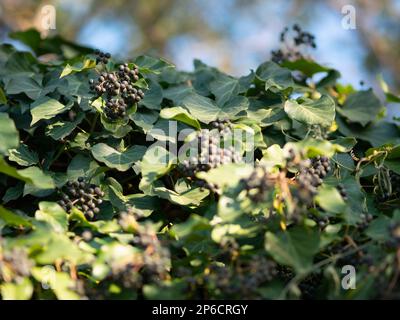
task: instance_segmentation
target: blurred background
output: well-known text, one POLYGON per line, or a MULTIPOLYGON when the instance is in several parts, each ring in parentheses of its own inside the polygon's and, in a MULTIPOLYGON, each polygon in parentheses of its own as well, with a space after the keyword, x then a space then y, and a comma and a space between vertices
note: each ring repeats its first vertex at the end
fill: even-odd
MULTIPOLYGON (((56 30, 51 30, 49 34, 59 34, 68 39, 109 52, 122 58, 144 53, 164 56, 174 63, 179 69, 191 70, 193 58, 197 58, 232 75, 243 75, 270 57, 270 51, 279 48, 279 34, 285 26, 292 26, 295 22, 316 36, 317 47, 311 54, 321 63, 326 64, 341 71, 345 83, 349 83, 358 88, 362 87, 361 81, 365 82, 364 87, 377 87, 376 74, 381 73, 394 92, 399 94, 400 84, 400 0, 327 0, 321 1, 299 0, 85 0, 0 0, 0 39, 4 42, 13 42, 6 37, 10 31, 23 30, 31 27, 42 28, 40 21, 41 9, 44 5, 52 4, 56 9, 56 30), (342 26, 342 7, 349 4, 354 6, 356 14, 356 29, 345 30, 342 26)), ((46 36, 47 30, 40 30, 46 36)))

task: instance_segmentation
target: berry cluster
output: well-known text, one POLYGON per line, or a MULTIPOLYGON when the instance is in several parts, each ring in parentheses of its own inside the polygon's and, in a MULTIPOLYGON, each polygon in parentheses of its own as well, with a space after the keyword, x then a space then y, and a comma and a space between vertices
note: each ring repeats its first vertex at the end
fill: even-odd
POLYGON ((281 32, 280 36, 281 48, 277 50, 274 50, 271 52, 272 56, 272 61, 277 63, 281 63, 285 61, 291 61, 303 58, 305 57, 303 53, 305 48, 309 48, 316 49, 315 36, 308 32, 302 30, 300 26, 295 23, 291 29, 291 30, 287 27, 281 32))
POLYGON ((111 58, 111 54, 110 53, 106 53, 101 51, 97 49, 94 52, 94 53, 96 56, 96 64, 100 63, 107 64, 110 58, 111 58))
POLYGON ((311 204, 313 197, 317 194, 317 189, 322 183, 324 178, 331 169, 329 159, 324 156, 318 156, 316 157, 309 160, 311 161, 303 161, 300 167, 299 173, 297 174, 296 179, 298 184, 298 188, 296 191, 296 198, 302 203, 307 204, 311 204))
POLYGON ((135 235, 132 241, 133 245, 143 250, 142 263, 142 268, 141 266, 143 281, 151 281, 165 278, 168 265, 170 264, 170 254, 168 249, 163 246, 153 228, 148 224, 140 224, 137 220, 142 217, 140 211, 136 211, 129 207, 126 211, 120 212, 119 219, 119 223, 124 230, 132 233, 135 235))
POLYGON ((217 129, 221 134, 225 134, 227 135, 231 134, 232 127, 232 123, 228 120, 215 120, 217 121, 213 121, 210 123, 211 127, 217 129))
POLYGON ((127 108, 131 105, 140 101, 144 98, 144 93, 141 89, 134 86, 133 83, 139 80, 139 71, 137 67, 131 69, 127 63, 119 66, 118 72, 102 72, 97 80, 91 79, 89 81, 90 87, 92 91, 95 91, 98 96, 104 96, 106 101, 105 110, 106 116, 112 120, 125 117, 127 108))
POLYGON ((264 201, 268 193, 274 188, 275 178, 271 176, 264 166, 257 164, 249 177, 241 180, 242 185, 243 184, 249 198, 254 202, 259 202, 264 201))
POLYGON ((262 284, 273 279, 277 273, 276 264, 272 261, 257 255, 252 258, 251 260, 239 263, 235 269, 230 269, 226 267, 218 266, 214 265, 210 267, 210 274, 206 276, 205 281, 206 283, 213 284, 220 293, 224 296, 228 296, 234 298, 244 298, 246 299, 259 298, 257 290, 262 284))
POLYGON ((367 228, 369 225, 369 224, 373 219, 373 215, 368 213, 369 214, 362 213, 361 215, 360 213, 361 221, 357 223, 357 227, 359 230, 363 230, 367 228))
POLYGON ((99 213, 101 211, 98 207, 102 202, 102 197, 104 197, 104 193, 99 187, 94 184, 88 184, 83 177, 79 177, 77 181, 68 181, 65 189, 60 191, 61 198, 58 202, 63 209, 68 212, 72 209, 73 205, 78 208, 90 219, 94 218, 94 215, 99 213))
POLYGON ((320 228, 325 228, 329 223, 329 218, 326 216, 319 216, 317 217, 313 217, 313 220, 315 220, 320 228))
MULTIPOLYGON (((229 137, 232 132, 230 128, 230 123, 226 121, 222 122, 213 122, 212 125, 218 129, 215 130, 202 129, 194 141, 195 151, 195 155, 191 156, 189 159, 182 161, 181 171, 185 176, 194 178, 197 172, 210 170, 224 164, 233 163, 239 163, 241 160, 241 156, 239 152, 237 152, 233 146, 227 148, 221 145, 225 138, 229 137)), ((199 182, 202 187, 208 187, 213 188, 213 187, 204 182, 199 182)))

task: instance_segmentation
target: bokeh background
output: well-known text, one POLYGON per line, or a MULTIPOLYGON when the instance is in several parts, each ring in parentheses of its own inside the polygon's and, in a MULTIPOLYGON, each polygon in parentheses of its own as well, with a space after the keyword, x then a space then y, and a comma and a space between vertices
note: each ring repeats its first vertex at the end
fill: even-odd
MULTIPOLYGON (((342 74, 344 82, 360 88, 360 81, 364 82, 364 87, 373 87, 378 88, 376 74, 382 74, 394 93, 399 93, 400 85, 400 0, 326 0, 322 1, 300 0, 50 0, 46 1, 24 0, 0 0, 0 38, 2 42, 12 42, 6 35, 11 31, 34 27, 41 29, 40 16, 42 7, 48 3, 56 7, 56 30, 49 32, 59 34, 68 39, 107 51, 122 58, 144 53, 164 56, 177 65, 180 69, 191 70, 194 57, 200 59, 206 63, 217 67, 233 75, 243 75, 270 57, 270 51, 279 47, 279 32, 285 27, 297 23, 316 36, 317 48, 311 53, 318 61, 338 69, 342 74), (347 30, 342 27, 342 6, 351 4, 356 8, 356 30, 347 30)), ((395 106, 389 112, 399 114, 395 106)))

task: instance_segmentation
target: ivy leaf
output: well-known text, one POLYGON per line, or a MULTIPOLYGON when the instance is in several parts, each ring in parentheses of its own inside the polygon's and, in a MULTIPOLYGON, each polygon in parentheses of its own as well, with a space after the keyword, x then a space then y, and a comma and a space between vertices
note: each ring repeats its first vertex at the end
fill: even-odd
POLYGON ((395 144, 400 143, 400 131, 396 124, 383 121, 378 122, 369 124, 363 127, 359 124, 355 124, 351 125, 347 123, 344 119, 340 117, 336 117, 336 121, 339 126, 339 131, 343 134, 347 136, 351 136, 370 143, 374 147, 378 147, 384 144, 390 143, 395 144))
POLYGON ((284 90, 294 86, 294 83, 291 74, 290 70, 281 67, 275 63, 270 61, 267 61, 259 66, 256 71, 256 75, 259 80, 265 81, 265 90, 272 89, 270 88, 275 88, 279 90, 284 90))
POLYGON ((309 138, 296 142, 290 142, 286 144, 284 148, 288 150, 288 149, 292 148, 295 150, 301 151, 309 157, 311 158, 320 155, 324 155, 328 157, 332 157, 336 152, 345 152, 346 149, 340 145, 331 143, 330 141, 309 138))
POLYGON ((79 295, 71 289, 75 287, 75 283, 67 273, 63 272, 59 272, 53 269, 35 267, 32 270, 32 274, 35 279, 40 282, 47 284, 54 293, 59 300, 76 300, 80 299, 79 295))
POLYGON ((66 232, 68 228, 68 224, 67 215, 65 211, 61 207, 61 206, 56 203, 52 202, 39 202, 39 210, 36 211, 35 215, 35 219, 39 221, 44 221, 48 223, 52 228, 55 232, 59 233, 66 232))
POLYGON ((11 211, 7 209, 2 206, 0 206, 0 220, 4 221, 6 225, 8 225, 19 228, 22 226, 23 227, 29 227, 33 224, 29 221, 28 217, 23 217, 14 213, 11 211))
POLYGON ((331 126, 335 118, 335 104, 334 100, 330 97, 326 95, 322 95, 320 99, 316 101, 310 100, 303 102, 299 102, 295 100, 289 100, 285 102, 284 109, 289 117, 300 122, 310 125, 321 125, 327 127, 331 126))
POLYGON ((287 231, 277 234, 267 231, 265 239, 265 247, 267 251, 277 262, 287 266, 293 267, 298 274, 303 274, 307 272, 312 265, 314 255, 318 252, 320 239, 317 231, 312 229, 307 229, 303 227, 296 227, 287 231))
POLYGON ((52 138, 57 141, 66 137, 71 134, 74 129, 81 123, 84 118, 84 113, 82 113, 78 115, 74 121, 58 121, 54 123, 47 126, 46 129, 46 135, 50 136, 52 138))
POLYGON ((143 155, 145 151, 145 147, 139 146, 134 146, 127 149, 121 152, 111 147, 104 143, 100 143, 93 146, 91 151, 94 158, 99 161, 105 163, 108 167, 116 169, 120 171, 125 171, 129 169, 136 161, 140 160, 143 155))
POLYGON ((318 194, 315 199, 319 206, 328 212, 334 213, 338 214, 343 212, 346 208, 346 204, 340 194, 336 188, 331 186, 324 185, 319 188, 318 193, 318 194))
POLYGON ((31 151, 25 144, 20 144, 20 146, 16 149, 10 149, 9 152, 9 160, 17 163, 22 166, 29 166, 37 164, 39 161, 38 155, 35 151, 31 151))
POLYGON ((200 179, 202 179, 212 184, 215 184, 222 187, 224 186, 233 187, 237 185, 239 181, 243 178, 247 178, 251 174, 252 170, 252 166, 248 164, 236 164, 230 163, 210 170, 206 172, 199 172, 195 175, 200 179))
POLYGON ((237 79, 221 74, 214 80, 210 84, 210 88, 211 92, 215 95, 216 99, 216 103, 219 105, 223 105, 239 93, 239 82, 237 79))
POLYGON ((96 161, 82 154, 77 154, 71 161, 67 169, 67 175, 69 180, 76 180, 80 177, 86 177, 91 178, 96 172, 100 167, 99 166, 96 161))
POLYGON ((342 108, 338 108, 339 113, 347 118, 352 122, 356 122, 364 126, 370 122, 374 121, 382 110, 382 105, 371 89, 364 91, 359 91, 352 94, 347 98, 342 108))
POLYGON ((153 145, 146 151, 140 163, 140 168, 142 176, 139 186, 139 188, 143 191, 149 192, 151 196, 150 188, 151 184, 155 181, 160 177, 166 174, 171 168, 173 159, 171 153, 163 147, 157 145, 153 145))
POLYGON ((212 121, 219 119, 231 119, 240 112, 247 109, 249 105, 248 99, 242 96, 237 96, 230 100, 225 103, 224 105, 220 106, 215 105, 211 99, 204 97, 196 93, 193 93, 186 96, 182 101, 182 105, 196 118, 202 122, 207 124, 212 121))
POLYGON ((202 128, 201 127, 199 122, 185 109, 181 107, 174 107, 170 108, 166 108, 162 109, 159 116, 165 119, 173 119, 185 123, 198 129, 202 128))
POLYGON ((156 58, 149 56, 142 55, 142 56, 137 57, 134 62, 140 68, 140 72, 143 73, 148 73, 159 74, 163 71, 168 68, 174 68, 173 64, 164 59, 158 58, 156 58))
POLYGON ((96 65, 96 61, 92 59, 84 59, 83 61, 79 61, 73 64, 74 65, 67 64, 64 68, 60 76, 60 78, 62 78, 73 73, 80 72, 84 70, 94 68, 96 65))
POLYGON ((31 77, 21 76, 11 78, 5 87, 7 94, 17 94, 24 93, 33 100, 37 99, 41 96, 43 88, 41 83, 36 79, 31 77))
POLYGON ((146 92, 144 98, 140 101, 140 105, 143 105, 149 109, 156 110, 160 110, 161 108, 161 103, 163 99, 163 93, 162 88, 157 82, 150 80, 149 83, 149 88, 146 92))
POLYGON ((19 134, 15 126, 14 122, 9 116, 7 113, 0 112, 0 154, 7 154, 8 149, 16 148, 18 146, 19 142, 19 134))
POLYGON ((149 110, 144 108, 140 108, 137 112, 130 116, 130 118, 137 126, 142 128, 145 133, 146 133, 152 128, 154 123, 156 122, 159 117, 159 112, 153 110, 149 110))
POLYGON ((72 105, 66 106, 54 99, 47 97, 43 97, 31 104, 31 111, 32 119, 31 126, 32 126, 39 121, 45 119, 50 119, 59 114, 64 112, 72 107, 72 105))
POLYGON ((383 215, 382 215, 370 223, 366 231, 366 233, 370 238, 375 240, 380 241, 390 240, 389 228, 391 224, 391 220, 387 217, 383 215))
POLYGON ((32 296, 34 288, 32 282, 26 277, 17 283, 5 282, 0 285, 0 290, 2 298, 2 299, 7 300, 29 300, 32 296))
POLYGON ((15 200, 22 196, 23 194, 24 187, 24 183, 20 182, 18 182, 15 186, 8 188, 3 197, 2 200, 6 203, 10 201, 15 200))
POLYGON ((317 73, 326 72, 330 71, 330 69, 317 63, 315 61, 302 58, 303 59, 298 59, 294 61, 288 61, 290 60, 285 61, 281 64, 282 66, 291 70, 295 70, 300 71, 305 75, 308 77, 312 77, 313 75, 317 73))
POLYGON ((7 164, 4 160, 0 158, 0 172, 26 182, 28 184, 30 184, 40 189, 54 189, 54 183, 52 178, 37 167, 33 166, 28 168, 18 170, 15 168, 7 164))

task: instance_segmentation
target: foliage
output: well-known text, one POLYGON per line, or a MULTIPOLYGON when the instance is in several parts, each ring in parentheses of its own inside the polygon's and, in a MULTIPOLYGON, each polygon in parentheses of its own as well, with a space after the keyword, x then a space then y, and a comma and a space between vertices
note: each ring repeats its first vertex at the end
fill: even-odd
POLYGON ((86 48, 74 47, 80 54, 68 60, 57 59, 45 62, 28 52, 21 52, 9 45, 0 45, 0 180, 2 203, 0 207, 0 294, 3 299, 93 299, 116 298, 123 299, 306 298, 397 298, 400 293, 398 281, 400 245, 400 133, 397 123, 384 120, 385 107, 371 90, 360 90, 338 83, 338 72, 309 59, 278 63, 267 61, 246 76, 235 78, 195 60, 193 72, 179 72, 166 60, 142 55, 128 62, 98 58, 86 48), (143 92, 137 100, 128 98, 119 83, 108 87, 112 92, 93 90, 93 78, 100 82, 103 73, 115 75, 125 68, 134 71, 125 86, 129 92, 143 92), (344 290, 341 285, 342 265, 353 264, 357 272, 356 289, 344 290), (106 110, 115 99, 124 99, 124 111, 111 118, 106 110), (189 154, 175 154, 174 149, 189 145, 189 154), (312 77, 322 73, 319 82, 312 77))

